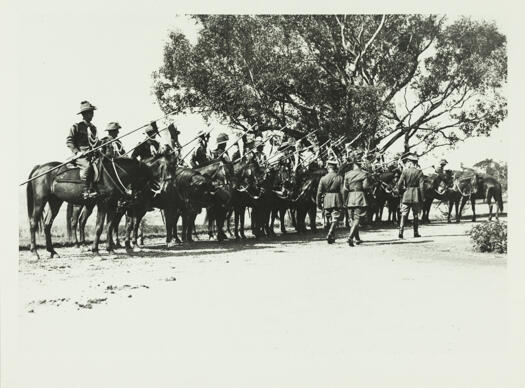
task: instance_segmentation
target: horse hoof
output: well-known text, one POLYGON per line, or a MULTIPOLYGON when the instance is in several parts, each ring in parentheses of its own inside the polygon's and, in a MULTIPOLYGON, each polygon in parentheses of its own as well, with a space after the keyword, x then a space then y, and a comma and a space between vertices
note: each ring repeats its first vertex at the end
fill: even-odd
POLYGON ((116 248, 114 249, 119 249, 123 247, 120 243, 121 242, 116 242, 114 246, 116 248))
POLYGON ((32 253, 33 262, 34 261, 38 261, 40 260, 40 256, 39 255, 36 251, 32 253))
POLYGON ((51 251, 53 252, 50 252, 49 258, 60 258, 60 255, 55 251, 51 251))
POLYGON ((177 238, 176 240, 175 238, 175 242, 179 245, 182 245, 182 241, 181 240, 177 238))
POLYGON ((137 253, 142 252, 142 250, 140 246, 137 245, 133 247, 132 250, 133 252, 137 253))
POLYGON ((246 240, 248 238, 243 234, 242 233, 241 238, 242 240, 246 240))
POLYGON ((168 249, 176 247, 176 246, 180 244, 178 244, 175 242, 169 242, 168 244, 167 242, 167 247, 168 249))

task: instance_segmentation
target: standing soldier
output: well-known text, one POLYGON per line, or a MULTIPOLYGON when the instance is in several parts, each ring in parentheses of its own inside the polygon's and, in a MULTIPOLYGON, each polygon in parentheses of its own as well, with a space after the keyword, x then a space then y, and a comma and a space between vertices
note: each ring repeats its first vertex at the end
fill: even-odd
POLYGON ((209 162, 207 155, 207 145, 209 137, 208 138, 208 133, 203 130, 200 130, 197 135, 198 137, 198 144, 192 154, 191 159, 191 165, 193 168, 197 168, 201 167, 206 166, 209 162))
POLYGON ((413 217, 413 223, 414 237, 420 237, 418 230, 418 215, 421 203, 425 202, 424 193, 424 177, 422 171, 416 168, 417 162, 417 157, 414 155, 409 155, 406 159, 405 167, 402 172, 396 187, 398 192, 403 185, 406 188, 402 198, 401 217, 399 231, 399 239, 403 238, 404 225, 408 217, 409 210, 412 209, 413 217))
POLYGON ((107 127, 105 131, 109 134, 101 140, 101 144, 104 144, 112 140, 112 142, 103 146, 101 150, 102 154, 110 158, 115 158, 123 156, 126 153, 120 140, 113 140, 118 137, 119 131, 121 127, 118 122, 110 122, 107 127))
POLYGON ((338 164, 337 160, 330 159, 332 160, 327 161, 327 167, 328 173, 322 177, 319 183, 316 201, 317 205, 320 210, 324 209, 328 228, 327 241, 329 245, 335 242, 335 232, 338 222, 341 217, 340 211, 343 206, 342 196, 341 196, 343 177, 337 174, 337 168, 338 164))
POLYGON ((66 139, 66 146, 78 157, 75 161, 76 165, 80 167, 80 177, 84 182, 84 188, 83 195, 84 199, 95 198, 98 194, 93 188, 93 168, 92 164, 95 156, 93 152, 88 152, 100 144, 97 135, 97 129, 91 122, 93 118, 96 107, 87 101, 82 101, 80 105, 80 111, 78 114, 82 115, 83 121, 73 124, 66 139))
POLYGON ((158 130, 155 120, 147 126, 145 130, 146 140, 139 144, 133 151, 131 157, 135 159, 144 160, 150 158, 154 156, 159 152, 160 146, 159 142, 156 138, 158 134, 158 130))
POLYGON ((347 242, 349 246, 353 247, 354 245, 353 239, 355 238, 358 245, 362 242, 359 236, 359 226, 360 220, 366 213, 366 208, 368 205, 366 198, 363 191, 368 188, 369 184, 368 179, 368 174, 361 169, 361 161, 356 158, 352 160, 353 169, 347 172, 344 177, 343 192, 343 198, 347 208, 348 208, 351 225, 350 231, 347 242))
POLYGON ((215 150, 212 151, 212 159, 219 159, 222 161, 226 162, 230 162, 230 160, 229 155, 225 152, 226 148, 226 145, 229 139, 228 135, 224 133, 220 133, 217 137, 216 142, 217 145, 215 150))

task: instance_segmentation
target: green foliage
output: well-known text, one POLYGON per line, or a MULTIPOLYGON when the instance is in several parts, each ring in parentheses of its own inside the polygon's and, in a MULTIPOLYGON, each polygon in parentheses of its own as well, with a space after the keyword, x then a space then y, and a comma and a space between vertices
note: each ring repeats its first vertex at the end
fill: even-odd
POLYGON ((474 226, 469 233, 469 235, 475 249, 481 252, 488 252, 507 253, 507 223, 502 221, 488 221, 474 226))
POLYGON ((493 23, 477 22, 464 17, 448 25, 445 18, 431 15, 195 15, 193 19, 201 26, 197 43, 192 46, 182 34, 171 32, 165 48, 163 66, 153 74, 155 94, 162 109, 201 112, 206 118, 212 115, 232 126, 244 129, 256 126, 261 131, 286 127, 291 136, 317 129, 325 136, 330 133, 345 134, 350 139, 363 132, 359 142, 370 148, 384 140, 383 149, 387 148, 403 136, 408 146, 427 152, 438 146, 451 145, 469 136, 487 135, 507 116, 506 99, 500 94, 507 77, 506 40, 493 23))

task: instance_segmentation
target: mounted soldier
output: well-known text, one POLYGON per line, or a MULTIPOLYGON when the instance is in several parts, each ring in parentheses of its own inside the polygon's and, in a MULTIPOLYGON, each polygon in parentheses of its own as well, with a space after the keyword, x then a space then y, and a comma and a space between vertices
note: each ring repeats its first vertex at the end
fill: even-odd
POLYGON ((193 168, 197 168, 205 166, 210 162, 207 155, 207 145, 209 138, 209 133, 201 129, 197 134, 198 138, 198 144, 191 156, 191 165, 193 168))
POLYGON ((226 151, 226 145, 229 139, 228 135, 224 133, 220 133, 217 137, 216 142, 216 149, 211 152, 211 156, 213 160, 219 159, 224 162, 229 162, 231 161, 226 151))
POLYGON ((72 126, 66 139, 66 145, 77 157, 75 163, 80 169, 80 177, 84 182, 84 188, 83 195, 84 199, 95 198, 98 194, 93 187, 93 177, 94 173, 92 164, 96 155, 90 151, 100 144, 97 134, 97 130, 92 121, 96 107, 87 101, 82 101, 80 105, 80 111, 78 114, 82 115, 83 120, 77 123, 72 126))
POLYGON ((413 223, 414 237, 420 237, 418 230, 418 219, 420 207, 425 201, 424 195, 425 191, 424 184, 424 177, 422 171, 416 167, 418 159, 415 155, 410 155, 406 157, 405 167, 402 172, 396 187, 398 193, 402 186, 405 190, 401 202, 401 217, 399 229, 399 239, 403 238, 404 225, 407 221, 409 210, 412 209, 413 217, 413 223))
POLYGON ((435 168, 435 172, 440 176, 443 176, 445 171, 444 169, 447 164, 448 164, 447 160, 443 159, 440 162, 439 167, 435 168))
POLYGON ((317 205, 320 210, 324 209, 328 228, 327 241, 329 245, 335 242, 335 232, 338 222, 341 217, 341 210, 343 206, 342 194, 343 177, 337 174, 337 168, 338 164, 337 160, 332 159, 327 162, 327 167, 328 173, 321 178, 319 183, 316 200, 317 205))
POLYGON ((261 168, 267 164, 267 157, 265 153, 264 152, 264 145, 263 141, 259 138, 255 140, 253 155, 254 159, 261 168))
POLYGON ((366 207, 369 205, 363 191, 369 187, 368 173, 361 168, 361 160, 356 158, 352 160, 353 170, 347 172, 344 177, 343 192, 343 199, 345 204, 348 209, 351 222, 351 227, 347 242, 349 246, 353 247, 354 243, 353 240, 355 239, 358 245, 362 242, 359 236, 359 226, 360 220, 366 213, 366 207))
POLYGON ((176 159, 176 160, 180 161, 181 153, 181 151, 180 153, 182 147, 180 143, 179 144, 178 136, 180 132, 173 122, 168 127, 168 131, 170 135, 170 143, 165 146, 169 149, 176 159))
POLYGON ((159 134, 157 126, 155 121, 152 121, 145 129, 146 139, 135 148, 132 153, 131 157, 142 161, 152 157, 159 153, 160 147, 160 142, 156 139, 159 134))
POLYGON ((105 131, 109 134, 101 140, 101 144, 104 144, 108 142, 113 141, 106 145, 101 148, 101 153, 109 158, 113 158, 120 157, 125 155, 125 151, 122 144, 121 140, 113 140, 118 137, 121 127, 118 122, 110 122, 105 131))

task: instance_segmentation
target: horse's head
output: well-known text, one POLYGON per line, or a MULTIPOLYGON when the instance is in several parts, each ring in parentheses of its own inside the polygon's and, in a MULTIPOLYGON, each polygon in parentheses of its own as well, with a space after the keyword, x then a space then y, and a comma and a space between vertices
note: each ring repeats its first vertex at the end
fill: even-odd
POLYGON ((188 190, 188 197, 191 201, 200 205, 203 207, 208 205, 213 202, 216 191, 216 189, 213 185, 211 179, 203 175, 197 173, 192 175, 189 183, 188 190))

